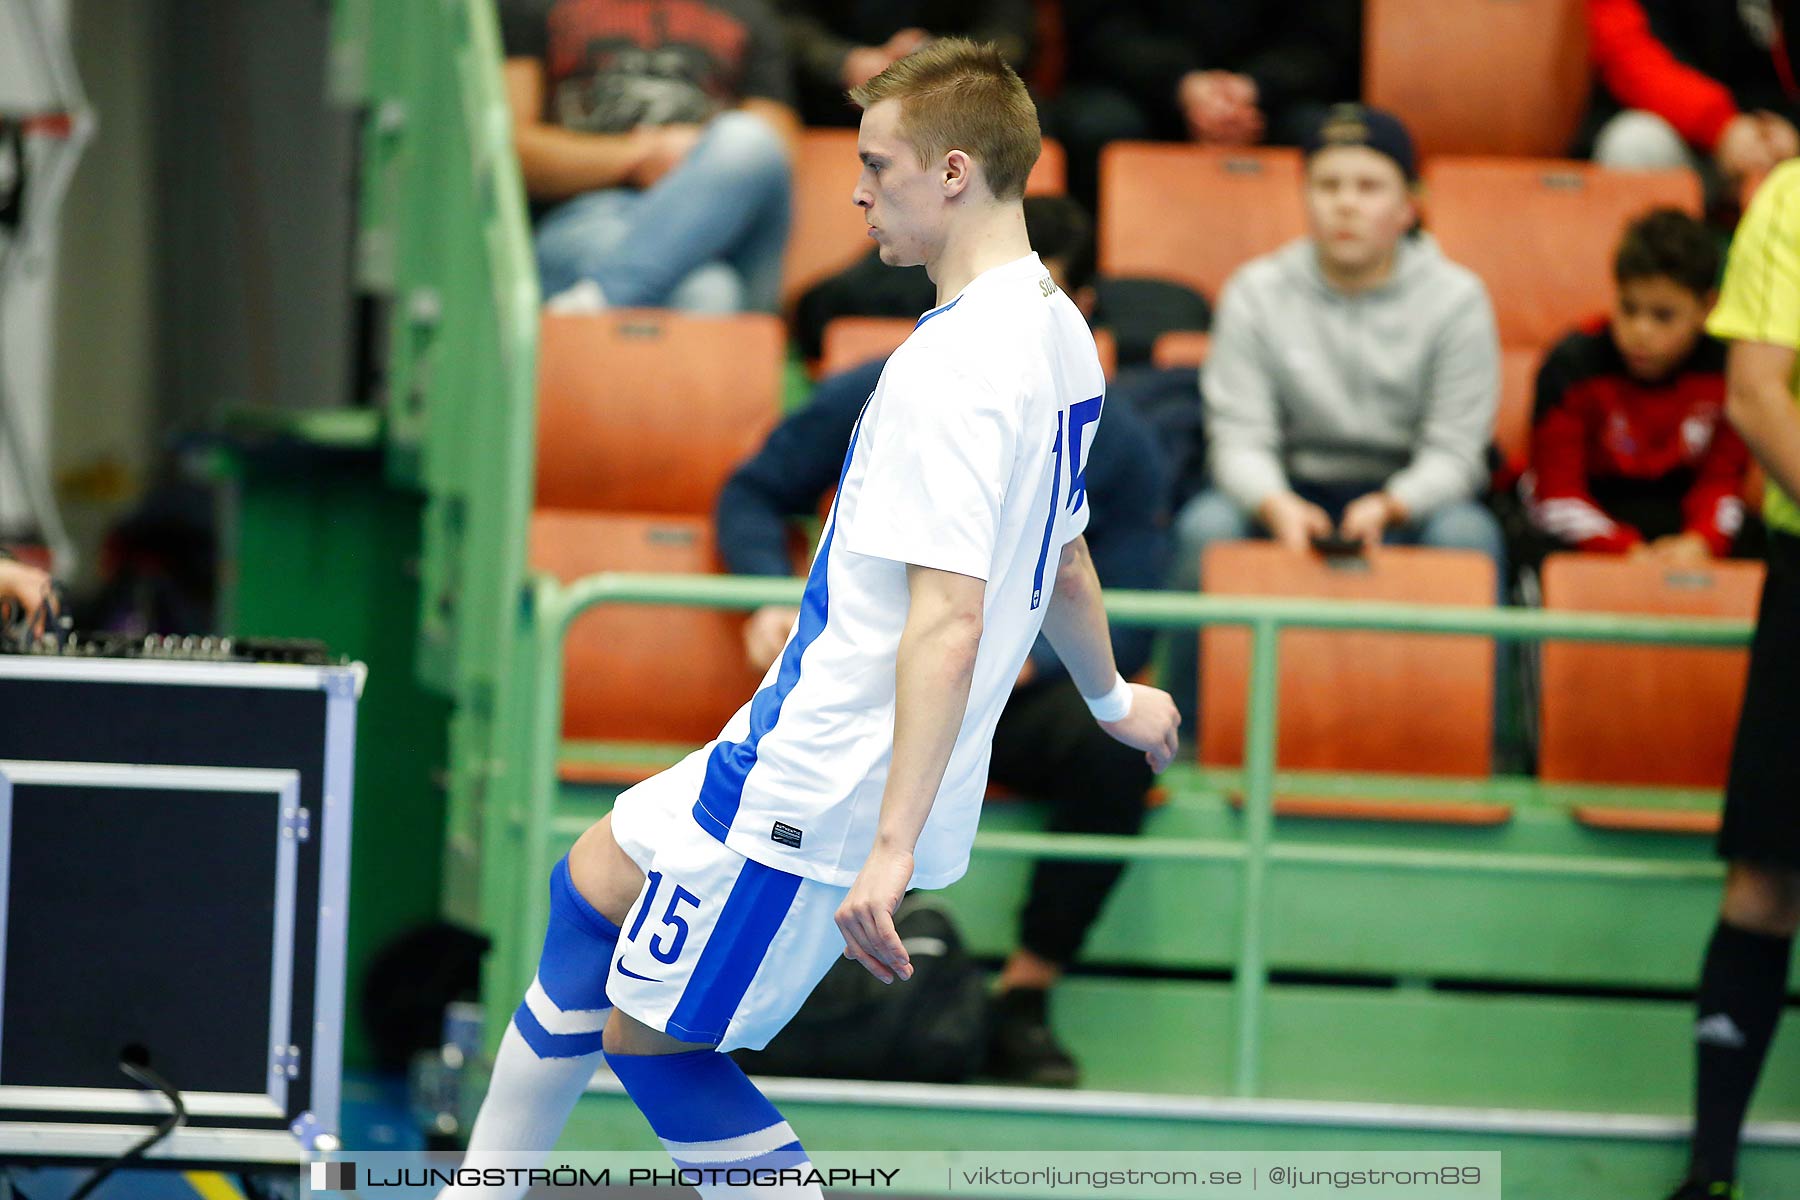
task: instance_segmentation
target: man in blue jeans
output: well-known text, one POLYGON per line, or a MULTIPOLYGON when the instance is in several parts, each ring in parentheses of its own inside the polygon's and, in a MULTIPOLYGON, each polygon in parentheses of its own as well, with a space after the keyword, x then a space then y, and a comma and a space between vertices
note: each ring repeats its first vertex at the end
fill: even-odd
POLYGON ((553 310, 590 312, 608 307, 672 307, 701 312, 775 311, 788 228, 790 147, 799 130, 782 30, 763 0, 667 0, 654 9, 589 0, 500 0, 505 83, 524 183, 533 206, 541 290, 553 310))
MULTIPOLYGON (((1395 116, 1358 105, 1339 105, 1307 140, 1305 190, 1310 235, 1246 265, 1223 288, 1202 383, 1212 486, 1187 503, 1177 518, 1172 587, 1190 591, 1201 585, 1202 552, 1213 542, 1267 536, 1298 553, 1309 553, 1315 538, 1476 549, 1492 558, 1504 580, 1504 540, 1496 518, 1478 501, 1499 393, 1499 350, 1492 307, 1480 278, 1444 257, 1430 236, 1417 230, 1415 155, 1409 134, 1395 116)), ((1196 639, 1191 633, 1172 639, 1169 687, 1191 722, 1195 704, 1196 639)))

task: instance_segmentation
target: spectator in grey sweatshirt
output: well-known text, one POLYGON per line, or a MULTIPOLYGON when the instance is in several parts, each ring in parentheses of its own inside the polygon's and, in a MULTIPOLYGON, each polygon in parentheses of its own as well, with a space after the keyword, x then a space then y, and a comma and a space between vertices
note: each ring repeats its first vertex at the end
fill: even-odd
MULTIPOLYGON (((1394 115, 1356 105, 1338 105, 1304 143, 1309 236, 1243 266, 1224 287, 1201 380, 1212 486, 1189 502, 1178 515, 1172 587, 1191 590, 1200 584, 1201 554, 1211 542, 1268 536, 1297 553, 1311 553, 1314 539, 1327 537, 1480 550, 1494 559, 1504 577, 1502 532, 1479 499, 1500 384, 1496 325, 1484 286, 1472 272, 1447 260, 1429 235, 1417 230, 1415 154, 1409 134, 1394 115)), ((1175 638, 1170 689, 1191 715, 1194 705, 1195 638, 1175 638)))

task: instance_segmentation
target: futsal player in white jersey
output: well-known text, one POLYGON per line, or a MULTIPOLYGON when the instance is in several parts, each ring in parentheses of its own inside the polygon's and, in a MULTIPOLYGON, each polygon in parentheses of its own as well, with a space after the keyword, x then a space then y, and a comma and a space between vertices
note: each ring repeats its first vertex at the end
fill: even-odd
MULTIPOLYGON (((1108 732, 1163 768, 1175 754, 1177 717, 1168 695, 1118 677, 1097 582, 1081 535, 1089 516, 1083 466, 1103 409, 1103 376, 1086 322, 1029 249, 1020 201, 1041 144, 1036 110, 1022 83, 993 47, 946 39, 894 64, 851 96, 864 110, 857 150, 864 167, 853 195, 888 265, 925 264, 939 299, 888 363, 854 431, 792 635, 753 698, 706 748, 624 794, 552 873, 552 916, 537 977, 508 1028, 471 1142, 469 1166, 490 1152, 549 1151, 602 1054, 680 1166, 703 1168, 701 1195, 819 1196, 794 1130, 722 1051, 761 1047, 787 1022, 840 953, 891 984, 912 974, 891 916, 908 887, 945 887, 965 872, 986 782, 991 733, 1040 628, 1108 732)), ((517 1190, 451 1190, 453 1196, 517 1195, 517 1190)))

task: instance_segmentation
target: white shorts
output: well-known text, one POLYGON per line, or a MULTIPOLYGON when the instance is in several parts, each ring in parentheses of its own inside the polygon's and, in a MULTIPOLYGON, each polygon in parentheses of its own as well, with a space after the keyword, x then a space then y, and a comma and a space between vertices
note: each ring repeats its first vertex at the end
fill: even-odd
POLYGON ((695 793, 678 770, 653 777, 622 794, 614 806, 612 830, 618 843, 646 874, 646 883, 625 919, 606 987, 608 1000, 633 1018, 684 1041, 715 1044, 721 1051, 762 1048, 792 1017, 846 947, 834 917, 848 890, 758 864, 731 850, 698 825, 691 814, 695 793))

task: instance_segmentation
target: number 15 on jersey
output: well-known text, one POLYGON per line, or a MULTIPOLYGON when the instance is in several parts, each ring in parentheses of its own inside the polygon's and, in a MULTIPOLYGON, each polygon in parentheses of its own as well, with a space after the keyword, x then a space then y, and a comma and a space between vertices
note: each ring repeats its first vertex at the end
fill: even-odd
POLYGON ((1060 499, 1060 487, 1066 459, 1069 482, 1066 508, 1071 515, 1079 511, 1086 498, 1085 476, 1089 429, 1100 417, 1103 398, 1097 396, 1073 405, 1057 414, 1057 428, 1052 454, 1052 490, 1040 554, 1035 571, 1030 609, 1035 610, 1041 606, 1045 572, 1060 499))

